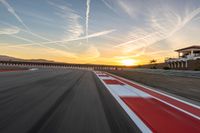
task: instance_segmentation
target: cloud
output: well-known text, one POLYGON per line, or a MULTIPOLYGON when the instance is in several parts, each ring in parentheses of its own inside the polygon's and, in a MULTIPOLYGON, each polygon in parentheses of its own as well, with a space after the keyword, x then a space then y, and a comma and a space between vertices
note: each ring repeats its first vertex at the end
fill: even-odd
POLYGON ((117 14, 119 14, 121 12, 125 13, 132 18, 136 16, 134 15, 136 15, 138 6, 136 1, 130 0, 102 0, 105 5, 111 10, 117 14))
MULTIPOLYGON (((49 52, 47 53, 52 53, 57 54, 70 58, 78 58, 75 54, 61 50, 53 48, 43 45, 39 43, 35 43, 35 42, 29 39, 25 38, 15 35, 9 35, 12 37, 28 42, 32 43, 28 45, 29 44, 22 44, 16 45, 8 44, 11 46, 5 46, 8 48, 21 48, 29 50, 30 49, 25 47, 29 46, 33 46, 32 44, 40 46, 41 49, 45 49, 46 53, 49 52)), ((35 47, 31 47, 31 49, 37 48, 35 47)))
POLYGON ((0 35, 4 34, 5 35, 11 35, 16 34, 20 32, 20 29, 18 27, 14 26, 12 27, 0 28, 0 35))
POLYGON ((72 9, 67 5, 60 5, 56 3, 54 3, 50 1, 48 1, 49 4, 54 7, 56 11, 55 10, 55 14, 61 18, 65 23, 65 28, 63 28, 63 29, 65 33, 62 37, 62 38, 69 39, 80 37, 84 32, 83 27, 80 23, 81 16, 72 9))
POLYGON ((118 4, 123 10, 123 11, 129 15, 129 16, 133 16, 135 11, 133 6, 134 5, 130 6, 130 3, 126 2, 127 1, 117 0, 118 4))
POLYGON ((52 41, 46 38, 31 31, 29 28, 23 21, 20 17, 15 11, 13 7, 5 0, 0 0, 0 1, 7 9, 13 16, 15 16, 16 19, 24 26, 26 30, 24 30, 24 31, 29 33, 34 36, 47 41, 52 41))
POLYGON ((191 21, 192 21, 194 17, 196 17, 199 13, 200 15, 200 7, 192 11, 187 15, 184 17, 182 21, 181 20, 179 16, 177 15, 176 14, 178 21, 178 22, 176 26, 167 37, 171 36, 172 35, 181 29, 187 24, 191 21))
POLYGON ((8 35, 17 39, 18 39, 31 43, 29 44, 20 44, 16 45, 8 44, 11 45, 6 47, 13 48, 21 48, 29 46, 33 46, 33 44, 39 46, 43 48, 45 48, 51 51, 54 51, 58 53, 67 53, 69 55, 71 54, 66 52, 67 51, 60 50, 46 46, 38 42, 37 44, 35 41, 34 41, 30 39, 29 39, 16 35, 18 32, 23 31, 29 33, 28 31, 21 29, 20 29, 17 27, 10 24, 6 23, 2 21, 0 21, 0 23, 1 23, 5 25, 11 27, 9 28, 5 28, 1 30, 0 31, 0 35, 3 34, 4 34, 8 35))
POLYGON ((118 14, 115 8, 112 7, 114 6, 111 6, 109 2, 106 0, 102 0, 102 1, 109 9, 118 14))
MULTIPOLYGON (((74 41, 82 40, 92 38, 101 36, 109 34, 115 31, 117 31, 113 29, 111 30, 107 30, 100 32, 94 33, 87 36, 80 37, 72 39, 66 40, 61 40, 55 41, 43 42, 39 44, 44 44, 42 45, 47 44, 62 43, 64 43, 74 41)), ((34 43, 30 44, 24 44, 25 47, 27 45, 28 46, 36 44, 34 43)))
POLYGON ((116 31, 115 29, 110 29, 112 30, 107 30, 100 32, 94 33, 84 37, 85 38, 91 38, 105 35, 109 34, 116 31))
MULTIPOLYGON (((86 36, 88 36, 89 23, 90 11, 90 6, 91 0, 87 0, 86 3, 86 29, 85 27, 86 32, 86 36)), ((88 38, 87 41, 88 43, 88 38)))
POLYGON ((120 47, 129 45, 135 43, 133 42, 137 42, 141 40, 144 40, 157 34, 159 32, 154 32, 156 33, 151 33, 147 35, 144 35, 144 36, 140 38, 136 38, 136 39, 125 42, 115 46, 113 47, 120 47))
POLYGON ((86 50, 78 55, 80 57, 85 57, 80 60, 89 60, 97 58, 100 56, 100 53, 97 48, 92 45, 90 45, 86 50))
POLYGON ((64 43, 72 41, 82 40, 100 36, 106 35, 111 33, 115 31, 116 30, 108 30, 100 32, 95 33, 90 35, 88 35, 88 31, 89 25, 88 27, 89 22, 90 6, 90 0, 87 1, 86 22, 87 32, 86 36, 79 37, 83 34, 83 28, 79 21, 80 21, 81 17, 81 16, 76 13, 76 11, 72 10, 69 6, 56 4, 52 2, 48 1, 49 4, 53 6, 56 10, 55 14, 61 17, 65 22, 66 20, 66 28, 65 30, 66 32, 63 38, 68 38, 64 40, 54 41, 53 41, 49 39, 32 32, 15 11, 14 8, 9 5, 5 0, 1 0, 1 1, 7 8, 9 12, 15 16, 18 21, 25 27, 25 30, 23 29, 20 30, 27 33, 29 33, 34 36, 47 41, 48 42, 35 42, 32 40, 22 37, 16 35, 12 35, 12 37, 28 42, 31 42, 28 44, 24 44, 13 46, 10 47, 24 47, 28 46, 37 45, 41 47, 46 48, 50 50, 54 50, 57 51, 57 49, 47 46, 47 44, 54 44, 63 45, 59 43, 64 43))
MULTIPOLYGON (((31 43, 35 43, 35 42, 29 39, 15 35, 9 35, 12 37, 25 41, 31 43)), ((18 46, 20 45, 15 45, 18 46)), ((39 45, 39 44, 38 43, 38 45, 39 45)))
MULTIPOLYGON (((42 45, 38 42, 37 44, 36 42, 26 38, 18 36, 18 35, 11 34, 13 31, 14 33, 14 28, 16 32, 19 31, 21 31, 22 33, 22 31, 27 33, 31 33, 28 31, 23 29, 19 29, 19 28, 15 26, 0 20, 0 23, 7 26, 12 27, 12 31, 11 29, 9 30, 10 34, 9 34, 8 33, 8 29, 7 31, 7 35, 9 35, 13 37, 19 39, 30 43, 34 43, 34 44, 39 46, 49 48, 47 47, 42 45)), ((19 47, 19 45, 13 45, 10 47, 19 47)), ((33 33, 34 36, 38 36, 36 35, 33 33)), ((20 46, 25 46, 23 44, 20 46)), ((25 45, 28 46, 32 46, 30 45, 25 45)), ((48 38, 47 41, 49 41, 48 38)), ((5 29, 4 32, 5 34, 5 29)))
POLYGON ((29 30, 29 29, 23 21, 17 14, 12 6, 5 0, 0 0, 1 3, 7 8, 8 12, 9 12, 13 15, 14 15, 17 20, 28 30, 29 30))
POLYGON ((138 52, 135 53, 137 54, 131 55, 127 55, 115 56, 112 58, 119 59, 125 59, 138 57, 145 53, 146 49, 144 48, 143 47, 142 51, 138 52))
POLYGON ((184 14, 179 14, 175 11, 168 7, 163 7, 160 9, 152 10, 152 12, 150 12, 149 17, 148 26, 138 27, 137 29, 139 30, 132 29, 129 33, 128 37, 130 40, 127 41, 114 46, 115 48, 119 48, 120 47, 124 53, 130 53, 138 49, 142 48, 147 47, 161 41, 169 38, 179 31, 181 30, 189 23, 199 14, 200 14, 200 8, 197 8, 193 10, 189 10, 188 14, 182 15, 184 14), (135 39, 131 39, 133 36, 134 38, 135 39))
MULTIPOLYGON (((34 36, 47 41, 53 41, 47 38, 37 34, 31 31, 29 28, 23 21, 20 17, 15 11, 13 7, 5 0, 0 0, 0 1, 7 9, 13 16, 15 16, 16 19, 24 26, 26 30, 21 29, 21 31, 23 31, 27 33, 29 33, 34 36)), ((26 41, 33 43, 36 45, 41 46, 39 47, 44 47, 50 49, 54 49, 52 48, 47 46, 43 46, 42 44, 38 42, 36 43, 33 41, 32 40, 17 36, 13 36, 13 37, 26 41)))

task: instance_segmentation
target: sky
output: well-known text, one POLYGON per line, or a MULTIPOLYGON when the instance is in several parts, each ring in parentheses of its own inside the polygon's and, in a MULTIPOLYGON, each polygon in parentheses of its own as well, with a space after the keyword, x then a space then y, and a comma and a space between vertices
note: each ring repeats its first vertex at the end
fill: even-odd
POLYGON ((150 60, 154 59, 162 63, 166 57, 176 57, 177 55, 174 50, 192 45, 200 45, 200 0, 0 0, 0 55, 6 55, 26 59, 44 59, 70 63, 82 63, 116 65, 123 65, 131 61, 133 65, 140 65, 149 63, 150 60))

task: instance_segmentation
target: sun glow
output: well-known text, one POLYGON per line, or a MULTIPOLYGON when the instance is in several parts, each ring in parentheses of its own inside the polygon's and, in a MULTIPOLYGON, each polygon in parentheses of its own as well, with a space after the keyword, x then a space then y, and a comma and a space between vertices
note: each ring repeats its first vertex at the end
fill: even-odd
POLYGON ((126 66, 132 66, 137 64, 136 60, 130 59, 125 59, 121 61, 122 64, 126 66))

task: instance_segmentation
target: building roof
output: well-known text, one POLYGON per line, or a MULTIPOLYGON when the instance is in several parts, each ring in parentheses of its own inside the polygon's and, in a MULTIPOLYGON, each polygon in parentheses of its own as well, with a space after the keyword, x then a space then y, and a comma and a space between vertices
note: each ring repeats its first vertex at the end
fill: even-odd
POLYGON ((198 45, 195 45, 191 46, 183 48, 176 50, 174 51, 179 52, 189 50, 195 49, 196 50, 200 50, 200 46, 198 45))

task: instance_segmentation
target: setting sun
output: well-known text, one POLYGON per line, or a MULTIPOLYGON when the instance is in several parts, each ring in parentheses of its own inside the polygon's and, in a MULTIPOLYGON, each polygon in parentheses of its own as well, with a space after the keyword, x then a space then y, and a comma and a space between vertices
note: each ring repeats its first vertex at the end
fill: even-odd
POLYGON ((131 66, 136 65, 136 61, 132 59, 125 59, 121 61, 123 65, 127 66, 131 66))

